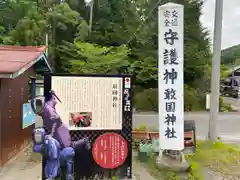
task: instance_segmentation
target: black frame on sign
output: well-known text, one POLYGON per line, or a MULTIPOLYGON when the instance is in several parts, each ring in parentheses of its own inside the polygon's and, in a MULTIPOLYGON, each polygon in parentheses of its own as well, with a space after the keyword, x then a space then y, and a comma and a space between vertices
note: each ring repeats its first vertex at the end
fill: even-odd
MULTIPOLYGON (((132 99, 133 95, 132 86, 132 80, 131 75, 127 75, 111 74, 112 75, 104 74, 72 74, 46 73, 44 76, 44 97, 48 94, 51 89, 52 76, 56 76, 89 77, 107 77, 112 78, 116 77, 119 78, 123 78, 122 93, 123 97, 122 99, 123 103, 122 112, 123 113, 122 118, 122 130, 80 130, 82 131, 71 130, 70 133, 73 141, 78 140, 83 137, 87 135, 90 139, 93 144, 97 137, 105 133, 111 132, 120 134, 128 143, 128 155, 123 165, 115 169, 105 169, 100 167, 94 160, 92 156, 92 153, 85 150, 82 150, 85 152, 77 152, 75 158, 74 168, 75 178, 80 179, 86 178, 90 179, 97 175, 101 177, 111 178, 112 174, 118 178, 127 178, 132 179, 132 99), (125 83, 124 78, 130 78, 131 81, 130 88, 125 88, 125 83), (130 108, 126 109, 127 101, 130 102, 130 108)), ((45 161, 43 157, 42 179, 44 179, 44 167, 45 161)), ((64 179, 65 177, 60 178, 64 179)))

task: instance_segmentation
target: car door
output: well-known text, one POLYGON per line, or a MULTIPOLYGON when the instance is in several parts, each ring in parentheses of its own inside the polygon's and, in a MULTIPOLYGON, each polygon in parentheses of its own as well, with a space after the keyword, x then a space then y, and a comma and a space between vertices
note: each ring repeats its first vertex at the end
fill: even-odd
POLYGON ((230 95, 230 96, 235 97, 237 96, 238 86, 237 85, 237 81, 234 79, 232 79, 231 82, 230 95))
POLYGON ((231 85, 232 96, 237 98, 239 93, 239 84, 237 80, 235 79, 233 79, 232 86, 231 85))

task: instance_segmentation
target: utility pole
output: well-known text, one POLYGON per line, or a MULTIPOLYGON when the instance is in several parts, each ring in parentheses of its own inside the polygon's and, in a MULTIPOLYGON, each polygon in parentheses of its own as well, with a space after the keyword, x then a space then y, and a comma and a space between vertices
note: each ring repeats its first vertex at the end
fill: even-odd
POLYGON ((220 85, 220 74, 221 54, 221 50, 222 28, 223 0, 215 0, 215 12, 214 33, 213 53, 212 64, 212 71, 211 86, 210 107, 209 129, 209 139, 212 141, 216 141, 218 137, 217 130, 217 125, 219 109, 219 97, 220 91, 219 93, 220 85))
POLYGON ((90 8, 89 15, 89 34, 91 34, 92 28, 93 13, 94 0, 85 0, 86 7, 87 6, 91 7, 90 8))
POLYGON ((45 45, 47 46, 46 51, 46 55, 48 58, 48 47, 49 49, 48 44, 48 32, 46 32, 45 37, 45 45))
POLYGON ((92 0, 91 4, 90 5, 90 13, 89 26, 89 34, 91 34, 92 28, 92 24, 93 14, 93 10, 94 0, 92 0))

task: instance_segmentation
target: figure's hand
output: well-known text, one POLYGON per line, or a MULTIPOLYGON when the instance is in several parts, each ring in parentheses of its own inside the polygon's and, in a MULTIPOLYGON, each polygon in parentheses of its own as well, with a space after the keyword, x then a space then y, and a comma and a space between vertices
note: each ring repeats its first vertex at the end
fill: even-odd
POLYGON ((91 148, 91 143, 88 137, 84 137, 85 142, 85 146, 86 150, 90 150, 91 148))

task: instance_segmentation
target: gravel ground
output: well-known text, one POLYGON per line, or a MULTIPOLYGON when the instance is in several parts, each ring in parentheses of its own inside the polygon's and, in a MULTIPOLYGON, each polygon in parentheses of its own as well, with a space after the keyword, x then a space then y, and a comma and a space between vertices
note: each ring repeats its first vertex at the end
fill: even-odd
POLYGON ((209 180, 240 180, 240 178, 236 176, 230 175, 224 175, 218 172, 210 171, 206 169, 207 174, 206 172, 205 177, 204 179, 209 180))
MULTIPOLYGON (((30 147, 22 153, 20 153, 18 157, 11 162, 6 165, 5 167, 0 170, 0 180, 41 180, 41 172, 42 170, 41 165, 40 156, 35 153, 32 152, 32 148, 30 147)), ((137 158, 133 158, 133 176, 132 180, 155 180, 147 171, 144 167, 135 160, 137 158)), ((41 126, 42 124, 41 118, 37 117, 39 118, 36 118, 36 126, 41 126)))
POLYGON ((41 178, 41 167, 40 156, 36 154, 33 155, 31 148, 27 148, 24 152, 21 153, 14 159, 2 168, 0 172, 0 179, 3 180, 40 180, 41 178))
MULTIPOLYGON (((13 160, 0 170, 0 179, 3 180, 41 180, 41 165, 40 156, 32 152, 31 147, 19 155, 16 159, 13 160)), ((132 180, 156 180, 148 171, 146 167, 137 161, 135 157, 133 159, 133 176, 132 180)), ((240 173, 235 175, 223 175, 220 173, 211 171, 208 169, 206 169, 206 173, 204 179, 205 180, 240 180, 240 173)), ((132 153, 135 155, 136 157, 136 153, 132 153)))
MULTIPOLYGON (((29 148, 22 153, 15 159, 13 160, 0 170, 0 179, 3 180, 41 180, 41 169, 42 171, 41 165, 40 156, 35 153, 32 153, 31 148, 30 146, 29 148)), ((155 180, 147 171, 147 169, 139 163, 133 157, 133 176, 132 180, 155 180)))

